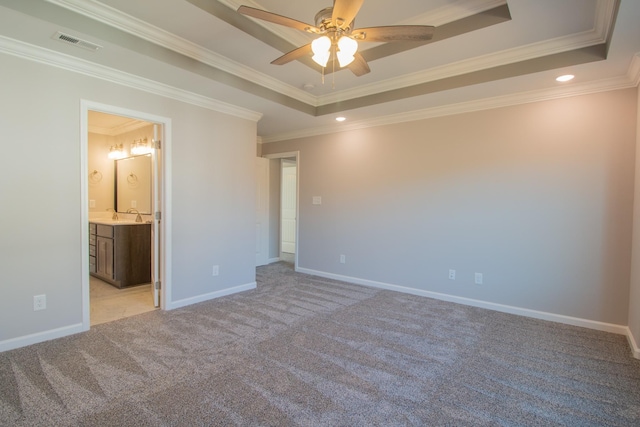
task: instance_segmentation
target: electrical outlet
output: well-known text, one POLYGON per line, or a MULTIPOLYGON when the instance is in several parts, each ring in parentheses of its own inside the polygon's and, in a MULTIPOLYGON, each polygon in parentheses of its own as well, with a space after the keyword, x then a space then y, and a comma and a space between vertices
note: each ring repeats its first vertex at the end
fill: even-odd
POLYGON ((345 264, 346 262, 346 256, 342 254, 340 256, 340 262, 341 264, 345 264))
POLYGON ((475 273, 475 284, 479 285, 483 284, 483 274, 481 273, 475 273))
POLYGON ((46 295, 42 294, 44 295, 37 295, 33 297, 33 310, 36 311, 42 310, 46 309, 46 295))
POLYGON ((214 265, 212 269, 212 275, 214 276, 218 276, 219 274, 219 267, 218 265, 214 265))
POLYGON ((448 278, 451 280, 455 280, 456 276, 456 270, 452 269, 450 269, 448 278))

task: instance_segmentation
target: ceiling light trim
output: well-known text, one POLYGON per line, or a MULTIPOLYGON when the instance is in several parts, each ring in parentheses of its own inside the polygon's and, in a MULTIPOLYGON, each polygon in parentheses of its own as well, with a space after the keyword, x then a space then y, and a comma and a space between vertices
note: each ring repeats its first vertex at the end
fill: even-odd
POLYGON ((259 121, 263 114, 168 85, 75 57, 55 51, 0 35, 0 52, 24 59, 29 60, 118 84, 176 100, 255 122, 259 121))

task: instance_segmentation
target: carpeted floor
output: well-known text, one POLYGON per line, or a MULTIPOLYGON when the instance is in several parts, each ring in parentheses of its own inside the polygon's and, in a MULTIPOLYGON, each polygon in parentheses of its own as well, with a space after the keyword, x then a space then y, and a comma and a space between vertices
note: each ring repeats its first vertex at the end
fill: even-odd
POLYGON ((294 273, 290 265, 282 262, 258 268, 258 289, 168 312, 157 311, 93 327, 89 332, 0 354, 0 426, 406 426, 550 426, 640 426, 640 360, 632 359, 626 337, 381 290, 294 273))

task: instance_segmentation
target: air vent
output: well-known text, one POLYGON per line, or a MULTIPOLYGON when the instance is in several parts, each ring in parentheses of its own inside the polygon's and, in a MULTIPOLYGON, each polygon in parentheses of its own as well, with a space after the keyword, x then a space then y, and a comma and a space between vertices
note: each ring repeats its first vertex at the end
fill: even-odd
POLYGON ((94 52, 103 47, 94 43, 60 32, 56 32, 52 38, 59 41, 77 46, 94 52))

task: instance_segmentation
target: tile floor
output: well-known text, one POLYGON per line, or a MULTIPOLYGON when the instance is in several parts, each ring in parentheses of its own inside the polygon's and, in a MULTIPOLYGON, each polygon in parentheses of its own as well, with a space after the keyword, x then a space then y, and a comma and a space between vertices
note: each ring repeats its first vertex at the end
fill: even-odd
POLYGON ((97 278, 90 276, 90 315, 91 325, 96 325, 155 310, 151 293, 151 283, 122 289, 117 288, 97 278))

